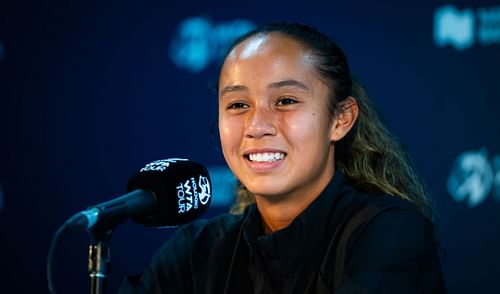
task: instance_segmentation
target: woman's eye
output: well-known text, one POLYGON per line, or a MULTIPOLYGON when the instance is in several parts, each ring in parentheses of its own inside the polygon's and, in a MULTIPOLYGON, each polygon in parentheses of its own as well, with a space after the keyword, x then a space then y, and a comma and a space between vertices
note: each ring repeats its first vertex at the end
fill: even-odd
POLYGON ((289 105, 297 103, 297 100, 293 99, 295 98, 287 97, 283 97, 278 100, 277 105, 289 105))
POLYGON ((236 102, 229 104, 227 107, 227 109, 241 109, 248 108, 248 105, 244 103, 240 102, 236 102))

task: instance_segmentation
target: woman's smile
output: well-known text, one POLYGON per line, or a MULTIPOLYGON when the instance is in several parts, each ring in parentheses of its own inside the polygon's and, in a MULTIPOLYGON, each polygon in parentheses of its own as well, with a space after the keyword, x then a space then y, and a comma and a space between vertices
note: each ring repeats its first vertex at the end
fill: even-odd
POLYGON ((263 173, 272 171, 280 167, 284 160, 286 156, 286 152, 277 149, 271 148, 253 148, 249 149, 243 153, 243 157, 247 162, 248 167, 255 172, 259 173, 263 173))

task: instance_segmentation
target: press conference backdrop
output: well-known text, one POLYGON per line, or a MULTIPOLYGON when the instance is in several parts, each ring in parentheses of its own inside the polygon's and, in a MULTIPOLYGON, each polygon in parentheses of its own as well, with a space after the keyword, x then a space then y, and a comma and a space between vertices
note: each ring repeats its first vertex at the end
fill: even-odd
MULTIPOLYGON (((491 293, 499 290, 500 266, 500 73, 500 1, 317 1, 297 2, 249 1, 240 3, 219 1, 26 1, 4 0, 0 5, 0 237, 0 293, 46 293, 45 265, 49 242, 57 227, 73 213, 125 193, 126 179, 148 162, 167 157, 184 157, 200 162, 208 167, 214 186, 212 207, 203 217, 209 217, 227 210, 233 199, 231 193, 235 180, 224 163, 217 140, 216 126, 217 96, 214 90, 221 58, 230 41, 261 22, 290 21, 307 23, 331 35, 346 51, 354 72, 364 84, 390 127, 405 145, 434 199, 438 213, 441 241, 447 255, 443 262, 445 277, 450 293, 491 293)), ((128 221, 116 229, 111 242, 112 268, 108 290, 115 293, 124 275, 140 272, 149 262, 153 253, 171 234, 172 229, 151 229, 128 221)), ((88 236, 84 233, 63 234, 56 251, 54 266, 56 289, 61 293, 87 293, 86 271, 88 236)))

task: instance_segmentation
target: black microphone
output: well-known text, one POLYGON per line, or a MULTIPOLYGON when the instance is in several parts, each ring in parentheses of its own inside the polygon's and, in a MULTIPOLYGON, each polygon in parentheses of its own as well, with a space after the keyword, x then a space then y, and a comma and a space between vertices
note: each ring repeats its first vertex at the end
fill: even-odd
POLYGON ((66 227, 76 229, 85 229, 89 230, 98 227, 111 228, 122 222, 130 216, 135 222, 152 227, 166 227, 175 226, 187 223, 197 218, 209 207, 211 200, 211 181, 207 170, 203 165, 186 159, 171 158, 151 162, 134 175, 128 182, 127 189, 129 193, 109 201, 91 207, 74 215, 64 223, 66 227))

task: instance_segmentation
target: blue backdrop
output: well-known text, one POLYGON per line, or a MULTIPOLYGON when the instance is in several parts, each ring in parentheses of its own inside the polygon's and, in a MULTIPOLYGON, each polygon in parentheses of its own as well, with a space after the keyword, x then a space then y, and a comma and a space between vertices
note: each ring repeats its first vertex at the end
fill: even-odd
MULTIPOLYGON (((498 291, 497 281, 500 276, 500 137, 500 74, 500 1, 342 1, 295 3, 288 1, 249 1, 245 3, 215 1, 32 1, 4 0, 0 5, 0 293, 46 293, 45 264, 50 238, 67 217, 83 208, 123 194, 128 177, 148 162, 166 157, 187 157, 208 166, 215 186, 214 203, 206 217, 225 211, 232 199, 228 187, 234 180, 224 164, 212 127, 216 118, 217 98, 214 88, 221 56, 229 42, 258 23, 276 21, 304 22, 330 34, 346 51, 354 72, 365 85, 389 126, 399 137, 412 156, 435 201, 439 217, 442 243, 448 254, 443 264, 449 293, 489 293, 498 291)), ((112 239, 112 273, 108 290, 115 292, 124 275, 139 272, 147 265, 155 249, 170 236, 171 230, 149 229, 128 221, 117 229, 112 239)), ((63 235, 55 256, 55 281, 59 293, 84 293, 88 292, 86 268, 88 237, 84 232, 63 235)))

